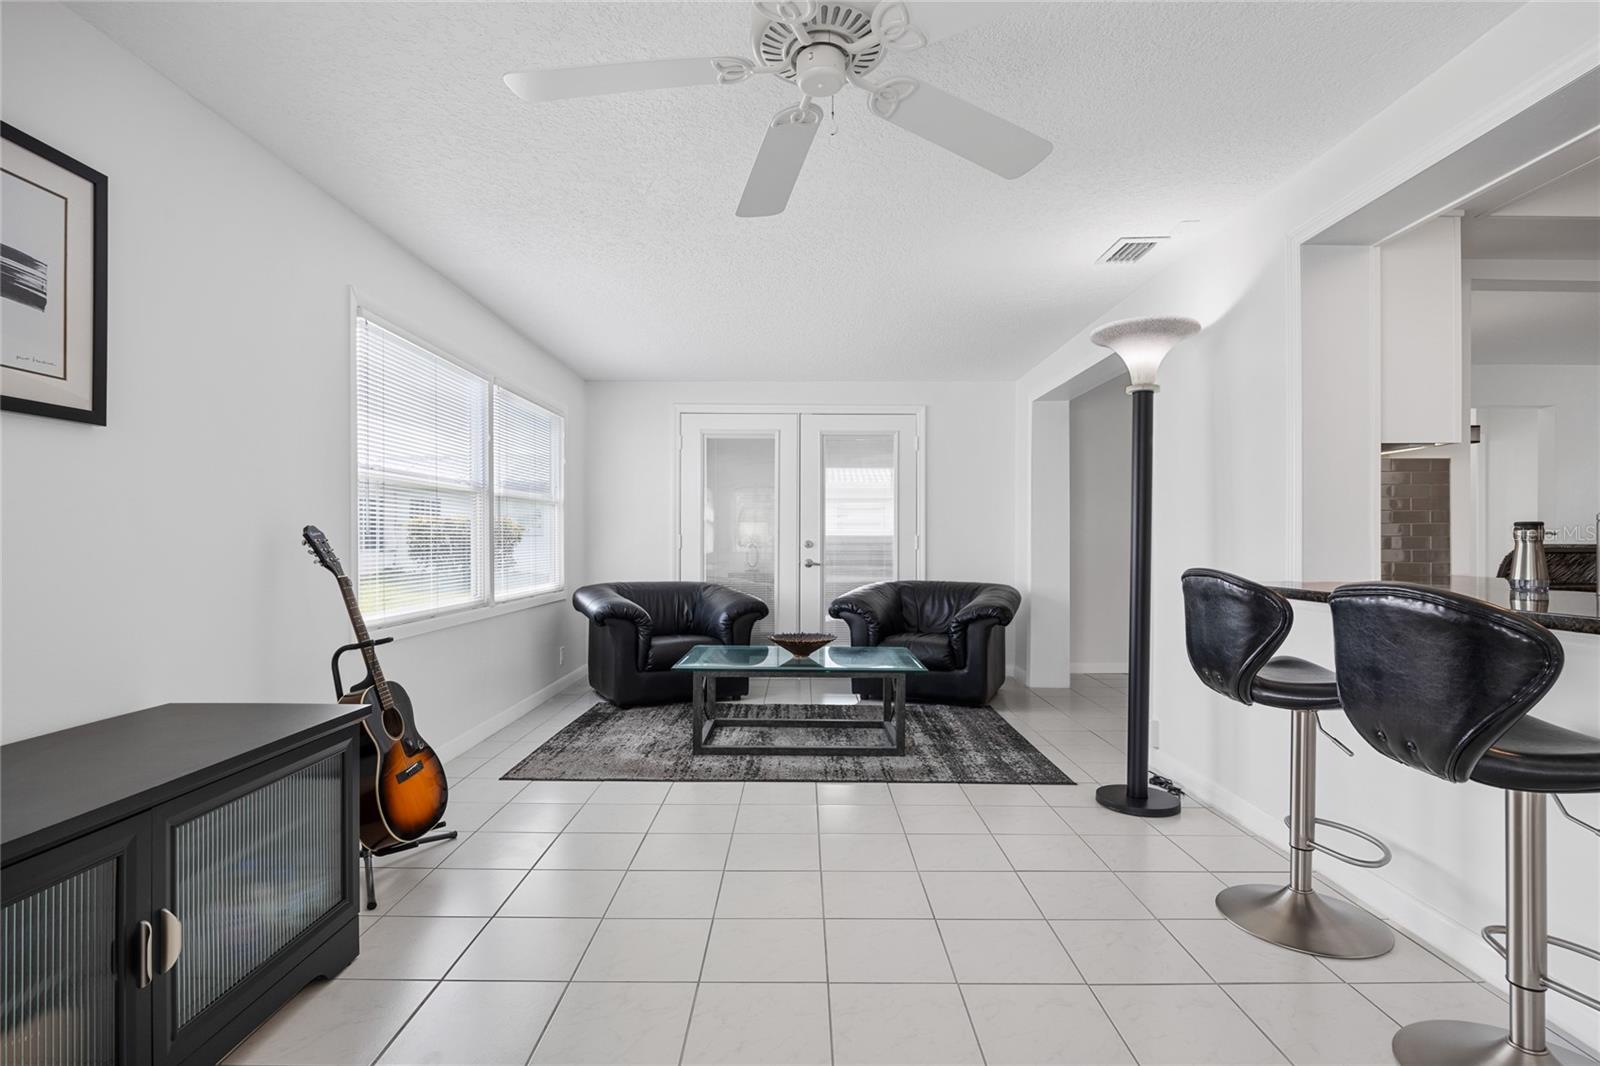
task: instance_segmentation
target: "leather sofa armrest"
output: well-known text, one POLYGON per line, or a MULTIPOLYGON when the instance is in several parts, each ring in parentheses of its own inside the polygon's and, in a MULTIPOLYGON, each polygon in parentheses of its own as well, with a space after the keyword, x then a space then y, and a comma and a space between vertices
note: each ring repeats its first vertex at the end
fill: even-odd
POLYGON ((633 660, 635 669, 642 671, 646 668, 649 647, 653 631, 653 619, 642 606, 617 592, 612 585, 600 584, 581 587, 574 592, 572 605, 597 627, 610 633, 617 655, 627 655, 633 660), (633 646, 631 650, 626 648, 626 630, 630 625, 633 630, 633 646))
POLYGON ((845 620, 851 630, 853 643, 861 643, 858 639, 864 626, 867 646, 879 645, 885 638, 903 630, 898 588, 892 582, 880 582, 859 587, 833 600, 828 609, 830 617, 845 620))
POLYGON ((1017 589, 1005 585, 991 585, 984 588, 982 593, 962 607, 952 616, 951 623, 952 630, 959 626, 964 626, 980 619, 991 619, 1002 625, 1009 625, 1020 606, 1021 598, 1017 589))
POLYGON ((770 613, 767 604, 755 597, 724 586, 707 586, 703 591, 696 609, 694 622, 696 631, 717 638, 723 645, 737 645, 748 644, 753 625, 770 613))
POLYGON ((652 626, 651 616, 640 605, 618 593, 612 586, 601 584, 581 587, 575 591, 572 601, 574 607, 589 618, 596 626, 603 626, 608 620, 615 619, 631 622, 645 632, 652 626))
POLYGON ((973 599, 959 609, 951 618, 949 630, 953 656, 959 668, 966 668, 970 646, 982 646, 987 639, 988 631, 995 625, 1008 625, 1013 619, 1021 601, 1020 593, 1014 588, 1004 585, 988 585, 973 599))

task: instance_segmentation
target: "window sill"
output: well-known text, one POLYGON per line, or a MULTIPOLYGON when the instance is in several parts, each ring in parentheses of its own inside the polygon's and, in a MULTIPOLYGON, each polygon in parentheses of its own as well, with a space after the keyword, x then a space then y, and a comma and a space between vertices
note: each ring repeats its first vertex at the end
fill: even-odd
POLYGON ((399 639, 421 635, 444 629, 488 620, 530 609, 566 601, 568 596, 563 588, 496 604, 471 606, 419 617, 374 624, 371 628, 374 635, 399 639))

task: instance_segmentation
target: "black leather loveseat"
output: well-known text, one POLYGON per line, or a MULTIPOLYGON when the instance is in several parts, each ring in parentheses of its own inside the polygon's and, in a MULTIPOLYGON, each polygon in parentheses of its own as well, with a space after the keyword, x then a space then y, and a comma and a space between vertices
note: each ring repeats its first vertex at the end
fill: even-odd
MULTIPOLYGON (((575 591, 572 604, 593 623, 589 631, 588 666, 590 686, 617 707, 689 701, 691 693, 689 674, 670 669, 693 646, 704 644, 748 645, 754 624, 769 613, 766 604, 755 598, 718 584, 686 582, 618 582, 584 586, 575 591)), ((717 698, 729 699, 749 693, 749 682, 743 678, 718 679, 717 698)))
MULTIPOLYGON (((854 646, 898 645, 908 649, 930 672, 908 676, 907 698, 916 702, 984 704, 994 697, 1005 679, 1005 626, 1011 622, 1021 602, 1020 592, 1008 585, 939 581, 903 581, 866 584, 833 600, 828 614, 847 623, 854 646)), ((881 682, 860 678, 852 682, 853 690, 864 698, 880 698, 881 682)))

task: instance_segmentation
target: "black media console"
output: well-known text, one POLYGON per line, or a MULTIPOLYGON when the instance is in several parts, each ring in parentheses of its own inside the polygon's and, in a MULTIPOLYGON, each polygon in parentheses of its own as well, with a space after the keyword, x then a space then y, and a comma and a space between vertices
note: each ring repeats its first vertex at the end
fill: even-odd
POLYGON ((333 704, 218 704, 169 704, 0 747, 0 1063, 212 1064, 313 978, 336 976, 358 954, 358 722, 365 708, 333 704))

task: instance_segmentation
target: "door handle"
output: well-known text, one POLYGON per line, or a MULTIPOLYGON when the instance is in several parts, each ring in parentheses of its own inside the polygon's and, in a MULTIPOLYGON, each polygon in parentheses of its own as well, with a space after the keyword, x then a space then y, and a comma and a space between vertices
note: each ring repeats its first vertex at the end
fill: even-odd
POLYGON ((809 558, 803 561, 803 566, 806 568, 820 567, 824 564, 809 558))
POLYGON ((149 921, 139 921, 138 970, 140 988, 147 988, 153 982, 153 927, 149 921))
POLYGON ((175 914, 163 907, 159 912, 162 944, 160 965, 156 972, 164 974, 172 970, 182 951, 182 923, 175 914))

